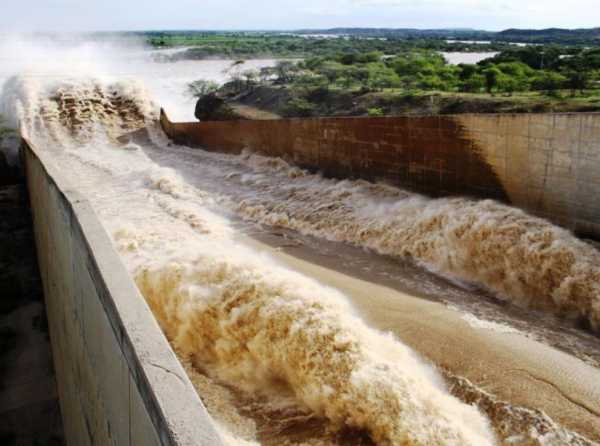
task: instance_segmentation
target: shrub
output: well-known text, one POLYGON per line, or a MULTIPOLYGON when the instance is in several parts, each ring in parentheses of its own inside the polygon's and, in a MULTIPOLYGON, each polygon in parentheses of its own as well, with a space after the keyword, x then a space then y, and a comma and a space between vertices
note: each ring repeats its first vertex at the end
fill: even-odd
POLYGON ((544 71, 532 82, 532 89, 537 90, 545 91, 548 96, 554 97, 559 95, 559 90, 565 86, 567 80, 566 77, 556 72, 544 71))
POLYGON ((367 112, 368 116, 373 117, 380 117, 385 115, 384 111, 382 108, 378 107, 371 107, 373 108, 368 108, 367 112))
POLYGON ((291 117, 308 117, 313 116, 316 112, 317 108, 316 104, 312 103, 307 100, 303 98, 292 98, 287 104, 284 109, 284 115, 291 117))
POLYGON ((475 93, 479 93, 485 88, 486 84, 486 79, 483 75, 479 74, 475 74, 470 77, 464 80, 460 89, 464 92, 475 93))
POLYGON ((219 89, 219 85, 212 81, 202 80, 198 80, 188 84, 188 92, 191 96, 198 97, 198 98, 204 96, 208 94, 215 93, 219 89))

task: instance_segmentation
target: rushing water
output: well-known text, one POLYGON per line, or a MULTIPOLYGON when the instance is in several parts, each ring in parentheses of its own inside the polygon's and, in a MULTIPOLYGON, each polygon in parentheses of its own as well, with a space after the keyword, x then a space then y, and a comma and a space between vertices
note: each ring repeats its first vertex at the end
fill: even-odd
MULTIPOLYGON (((380 265, 379 254, 410 262, 419 286, 437 279, 419 265, 456 280, 489 289, 493 295, 520 307, 583 319, 596 328, 600 322, 599 256, 595 249, 567 232, 517 210, 493 202, 462 199, 433 200, 395 188, 358 181, 333 181, 301 170, 281 160, 248 153, 237 156, 215 154, 171 145, 155 124, 158 103, 164 104, 171 115, 183 120, 191 115, 193 101, 184 95, 187 82, 200 78, 224 80, 229 61, 157 63, 144 48, 100 48, 86 44, 65 50, 20 43, 19 51, 6 45, 0 55, 14 62, 3 66, 2 111, 22 121, 24 132, 68 174, 71 183, 87 196, 219 427, 225 440, 233 444, 382 444, 456 445, 515 444, 591 444, 540 415, 515 409, 500 411, 490 397, 466 397, 475 391, 457 377, 444 376, 400 340, 370 328, 342 292, 288 267, 245 241, 252 231, 285 230, 308 243, 325 239, 341 254, 347 245, 369 249, 374 257, 370 265, 380 265), (24 61, 19 52, 31 55, 24 61)), ((499 331, 516 329, 470 316, 469 322, 499 331)), ((448 284, 434 294, 462 297, 448 284)), ((402 276, 395 263, 381 267, 402 276)), ((483 300, 481 291, 469 294, 483 300)), ((273 61, 254 62, 256 67, 273 61)))

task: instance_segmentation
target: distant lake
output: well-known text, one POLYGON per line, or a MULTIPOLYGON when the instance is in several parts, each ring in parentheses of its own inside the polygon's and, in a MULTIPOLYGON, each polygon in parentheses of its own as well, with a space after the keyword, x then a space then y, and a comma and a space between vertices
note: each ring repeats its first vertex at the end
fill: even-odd
POLYGON ((455 43, 471 44, 484 45, 489 45, 493 43, 514 45, 520 47, 531 46, 539 46, 544 44, 534 43, 529 43, 511 42, 499 41, 495 42, 489 41, 465 40, 446 40, 446 43, 452 44, 455 43))
POLYGON ((474 40, 476 41, 462 40, 446 40, 446 43, 451 43, 449 44, 456 43, 475 44, 485 45, 493 43, 490 41, 480 41, 474 40))
POLYGON ((475 64, 485 59, 493 57, 499 53, 497 52, 442 52, 442 54, 449 64, 453 65, 457 65, 462 63, 467 64, 475 64))

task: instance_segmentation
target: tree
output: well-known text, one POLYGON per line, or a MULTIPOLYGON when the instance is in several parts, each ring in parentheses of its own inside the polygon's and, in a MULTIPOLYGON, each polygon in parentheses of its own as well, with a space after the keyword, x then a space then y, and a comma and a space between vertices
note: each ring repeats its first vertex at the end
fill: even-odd
POLYGON ((370 73, 368 82, 368 86, 373 89, 378 90, 382 90, 386 88, 392 88, 399 87, 401 84, 400 79, 396 73, 393 70, 385 68, 383 69, 373 69, 370 73))
POLYGON ((274 77, 275 75, 275 69, 272 67, 263 67, 261 68, 260 68, 258 76, 261 83, 262 82, 263 83, 268 81, 274 77))
POLYGON ((326 87, 328 83, 327 79, 324 76, 315 74, 309 72, 309 73, 300 74, 295 78, 294 82, 294 86, 303 88, 318 87, 326 87))
POLYGON ((241 74, 245 81, 246 85, 246 89, 250 89, 256 82, 259 77, 259 73, 258 71, 254 69, 250 69, 243 72, 241 74))
POLYGON ((277 81, 280 83, 288 83, 292 82, 297 75, 299 71, 299 67, 293 62, 289 61, 279 61, 274 68, 275 75, 277 76, 277 81))
POLYGON ((486 90, 489 94, 493 94, 493 90, 497 87, 498 81, 501 76, 501 72, 495 67, 487 68, 483 73, 485 77, 486 90))
POLYGON ((373 108, 369 108, 367 111, 368 116, 373 117, 380 117, 385 115, 385 113, 383 109, 378 107, 371 107, 373 108))
POLYGON ((381 60, 384 55, 381 51, 371 51, 371 52, 360 54, 356 57, 357 62, 362 63, 360 64, 375 63, 381 61, 381 60))
POLYGON ((548 96, 557 96, 560 89, 566 84, 567 78, 559 73, 548 71, 543 71, 532 83, 532 88, 536 90, 545 91, 548 96))
POLYGON ((368 81, 370 76, 370 72, 368 68, 364 67, 358 67, 360 68, 356 68, 353 72, 354 77, 359 83, 364 84, 368 81))
POLYGON ((289 117, 309 117, 315 114, 316 110, 316 105, 306 100, 307 99, 297 97, 290 100, 287 104, 284 111, 285 115, 289 117))
POLYGON ((313 57, 307 59, 301 63, 304 68, 311 70, 316 70, 321 67, 325 61, 325 58, 321 57, 313 57))
POLYGON ((511 48, 502 52, 494 57, 478 63, 483 66, 498 64, 505 62, 521 62, 536 70, 551 68, 556 68, 560 63, 561 49, 553 46, 530 46, 511 48))
POLYGON ((498 89, 503 92, 507 94, 508 96, 512 96, 514 92, 519 91, 523 91, 524 87, 522 82, 520 82, 519 78, 507 76, 508 75, 503 75, 499 80, 498 85, 498 89))
POLYGON ((475 65, 471 64, 459 64, 458 67, 460 69, 459 74, 459 78, 462 82, 466 81, 472 77, 477 73, 478 69, 479 68, 475 65))
POLYGON ((352 53, 348 53, 350 54, 345 54, 341 55, 339 59, 340 63, 344 64, 345 65, 353 65, 357 60, 357 55, 352 53))
POLYGON ((486 78, 481 74, 475 74, 470 77, 462 82, 461 89, 464 92, 474 93, 478 93, 486 87, 486 78))
POLYGON ((230 66, 223 70, 223 74, 228 75, 230 77, 232 84, 235 88, 238 93, 242 90, 242 75, 241 71, 245 61, 240 59, 233 62, 230 66))
POLYGON ((504 62, 496 65, 496 68, 506 75, 511 77, 520 78, 526 77, 532 75, 535 71, 527 65, 521 62, 504 62))
POLYGON ((206 80, 198 80, 188 84, 187 90, 190 95, 198 98, 204 96, 208 94, 215 93, 219 89, 219 85, 215 82, 206 80))
POLYGON ((575 71, 575 70, 568 73, 567 76, 566 86, 571 90, 571 95, 575 97, 576 90, 583 94, 584 90, 588 88, 588 85, 590 80, 590 76, 589 72, 585 71, 575 71))

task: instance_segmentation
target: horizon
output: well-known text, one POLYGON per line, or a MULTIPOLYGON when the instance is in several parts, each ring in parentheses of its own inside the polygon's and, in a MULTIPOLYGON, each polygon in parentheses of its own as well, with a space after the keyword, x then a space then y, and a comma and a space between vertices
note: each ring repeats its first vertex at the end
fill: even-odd
POLYGON ((308 27, 286 28, 172 28, 139 28, 117 29, 80 29, 66 30, 44 29, 19 30, 7 31, 0 30, 0 35, 19 34, 29 35, 34 34, 86 34, 103 33, 108 34, 131 33, 169 32, 218 33, 279 33, 302 32, 304 33, 322 31, 351 30, 396 31, 417 31, 421 32, 432 31, 466 32, 487 33, 498 33, 509 30, 530 31, 537 31, 560 30, 568 31, 591 30, 600 30, 600 23, 599 25, 586 27, 560 27, 556 26, 544 27, 512 27, 496 29, 482 28, 452 27, 441 27, 437 28, 427 27, 403 27, 371 26, 346 26, 342 25, 329 27, 308 27))

